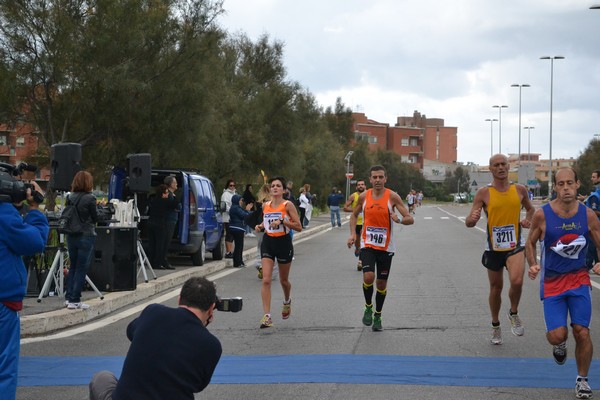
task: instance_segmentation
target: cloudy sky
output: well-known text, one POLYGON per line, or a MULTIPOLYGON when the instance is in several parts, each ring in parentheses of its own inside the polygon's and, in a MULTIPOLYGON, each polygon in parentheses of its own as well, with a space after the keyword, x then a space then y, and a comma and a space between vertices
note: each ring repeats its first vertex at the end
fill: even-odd
MULTIPOLYGON (((590 5, 600 4, 600 0, 367 0, 225 0, 226 15, 220 18, 220 24, 232 33, 242 31, 254 40, 264 34, 285 44, 284 60, 290 80, 296 81, 312 92, 323 107, 333 105, 337 97, 354 110, 366 113, 369 118, 394 125, 397 116, 411 115, 415 109, 431 118, 444 118, 446 126, 458 127, 458 161, 487 165, 490 154, 491 124, 484 119, 500 117, 497 105, 508 105, 501 112, 501 153, 518 153, 519 119, 519 90, 510 84, 528 84, 532 86, 521 89, 521 127, 533 126, 530 136, 530 151, 548 159, 550 143, 551 60, 539 60, 543 56, 565 56, 564 60, 554 60, 553 87, 552 159, 577 157, 595 135, 600 135, 600 10, 589 10, 590 5)), ((499 152, 499 123, 493 122, 493 152, 499 152)), ((528 132, 522 129, 521 153, 528 152, 528 132)))

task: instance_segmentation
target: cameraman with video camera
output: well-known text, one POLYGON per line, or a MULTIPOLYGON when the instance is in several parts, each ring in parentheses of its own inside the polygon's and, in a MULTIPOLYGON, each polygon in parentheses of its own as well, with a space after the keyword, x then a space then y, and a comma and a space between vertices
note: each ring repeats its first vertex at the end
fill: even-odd
POLYGON ((21 167, 14 167, 0 162, 0 347, 0 393, 7 399, 16 399, 16 393, 20 344, 20 329, 19 312, 23 306, 23 299, 26 293, 27 277, 27 271, 21 256, 33 255, 44 251, 49 231, 49 227, 47 219, 43 213, 39 211, 39 205, 43 200, 42 192, 37 183, 24 183, 14 177, 20 175, 21 167), (30 207, 27 215, 23 218, 17 209, 26 199, 30 207))
POLYGON ((219 310, 239 311, 241 307, 241 298, 239 308, 228 307, 225 309, 217 297, 215 284, 203 277, 191 277, 182 286, 177 309, 158 304, 149 305, 127 327, 127 336, 131 344, 125 360, 120 378, 108 371, 102 371, 94 375, 89 385, 90 393, 90 400, 132 400, 193 399, 195 394, 201 391, 209 384, 222 352, 222 348, 219 340, 206 329, 207 325, 212 321, 214 312, 219 303, 219 310))

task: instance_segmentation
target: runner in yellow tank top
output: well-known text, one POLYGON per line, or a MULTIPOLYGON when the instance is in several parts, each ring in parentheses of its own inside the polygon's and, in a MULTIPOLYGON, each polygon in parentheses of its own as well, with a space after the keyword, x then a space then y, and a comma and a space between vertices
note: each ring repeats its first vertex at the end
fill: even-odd
MULTIPOLYGON (((356 187, 357 191, 351 194, 348 199, 344 206, 344 211, 348 212, 352 212, 358 203, 359 196, 366 190, 365 180, 357 180, 356 187)), ((361 235, 363 223, 363 212, 357 217, 356 232, 357 236, 361 235)), ((360 253, 360 242, 358 239, 355 243, 355 256, 358 257, 360 253)), ((359 258, 357 266, 357 270, 360 271, 362 270, 362 263, 359 258)))
POLYGON ((487 224, 486 249, 483 254, 482 263, 487 269, 490 288, 490 293, 488 298, 492 320, 492 335, 490 342, 496 345, 502 344, 499 316, 501 305, 501 294, 503 286, 503 267, 507 269, 510 282, 509 296, 510 304, 507 316, 511 325, 511 330, 514 335, 522 336, 525 332, 518 314, 518 307, 521 296, 525 266, 524 249, 521 239, 521 228, 529 228, 535 210, 530 201, 527 190, 523 185, 509 183, 508 177, 509 166, 507 157, 501 154, 496 154, 490 158, 490 170, 494 179, 490 186, 481 188, 476 193, 471 211, 465 220, 466 227, 474 227, 481 217, 481 210, 485 211, 488 219, 487 224), (520 221, 520 211, 522 206, 526 209, 526 217, 520 221))
POLYGON ((373 331, 382 331, 381 313, 387 292, 387 283, 393 255, 392 222, 410 225, 414 223, 414 219, 409 213, 398 194, 384 187, 387 179, 384 166, 377 165, 370 168, 370 182, 373 188, 361 193, 350 217, 350 237, 347 242, 348 248, 352 248, 358 238, 356 226, 359 215, 364 211, 363 227, 360 256, 362 262, 363 282, 363 292, 365 300, 365 309, 362 321, 365 326, 372 326, 373 331), (373 297, 375 277, 377 286, 377 292, 375 296, 375 313, 373 314, 372 296, 373 297), (396 215, 396 211, 400 212, 402 219, 396 215))

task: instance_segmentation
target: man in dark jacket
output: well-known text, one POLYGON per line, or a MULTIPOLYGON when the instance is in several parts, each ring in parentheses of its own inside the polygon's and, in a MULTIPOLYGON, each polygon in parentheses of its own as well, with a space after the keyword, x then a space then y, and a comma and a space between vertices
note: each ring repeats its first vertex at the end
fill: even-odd
POLYGON ((179 299, 179 307, 171 308, 156 303, 146 307, 138 317, 127 326, 127 337, 131 342, 119 380, 109 371, 101 371, 95 375, 89 385, 90 400, 139 400, 194 399, 194 394, 202 391, 209 384, 222 352, 221 342, 205 328, 212 320, 217 301, 215 284, 203 277, 191 277, 184 283, 179 299))

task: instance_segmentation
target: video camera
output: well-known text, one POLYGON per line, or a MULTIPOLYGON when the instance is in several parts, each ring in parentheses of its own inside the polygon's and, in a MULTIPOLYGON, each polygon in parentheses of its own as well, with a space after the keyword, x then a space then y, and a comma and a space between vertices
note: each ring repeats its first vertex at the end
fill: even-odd
POLYGON ((41 193, 37 192, 32 184, 21 181, 16 178, 26 171, 37 172, 37 167, 33 165, 29 165, 23 162, 16 166, 11 165, 6 163, 0 162, 0 201, 5 202, 18 203, 26 199, 26 192, 28 188, 30 189, 35 202, 40 204, 45 200, 41 193))
POLYGON ((218 311, 227 312, 238 312, 242 310, 243 303, 243 299, 241 297, 227 298, 221 298, 217 297, 216 308, 218 311))

